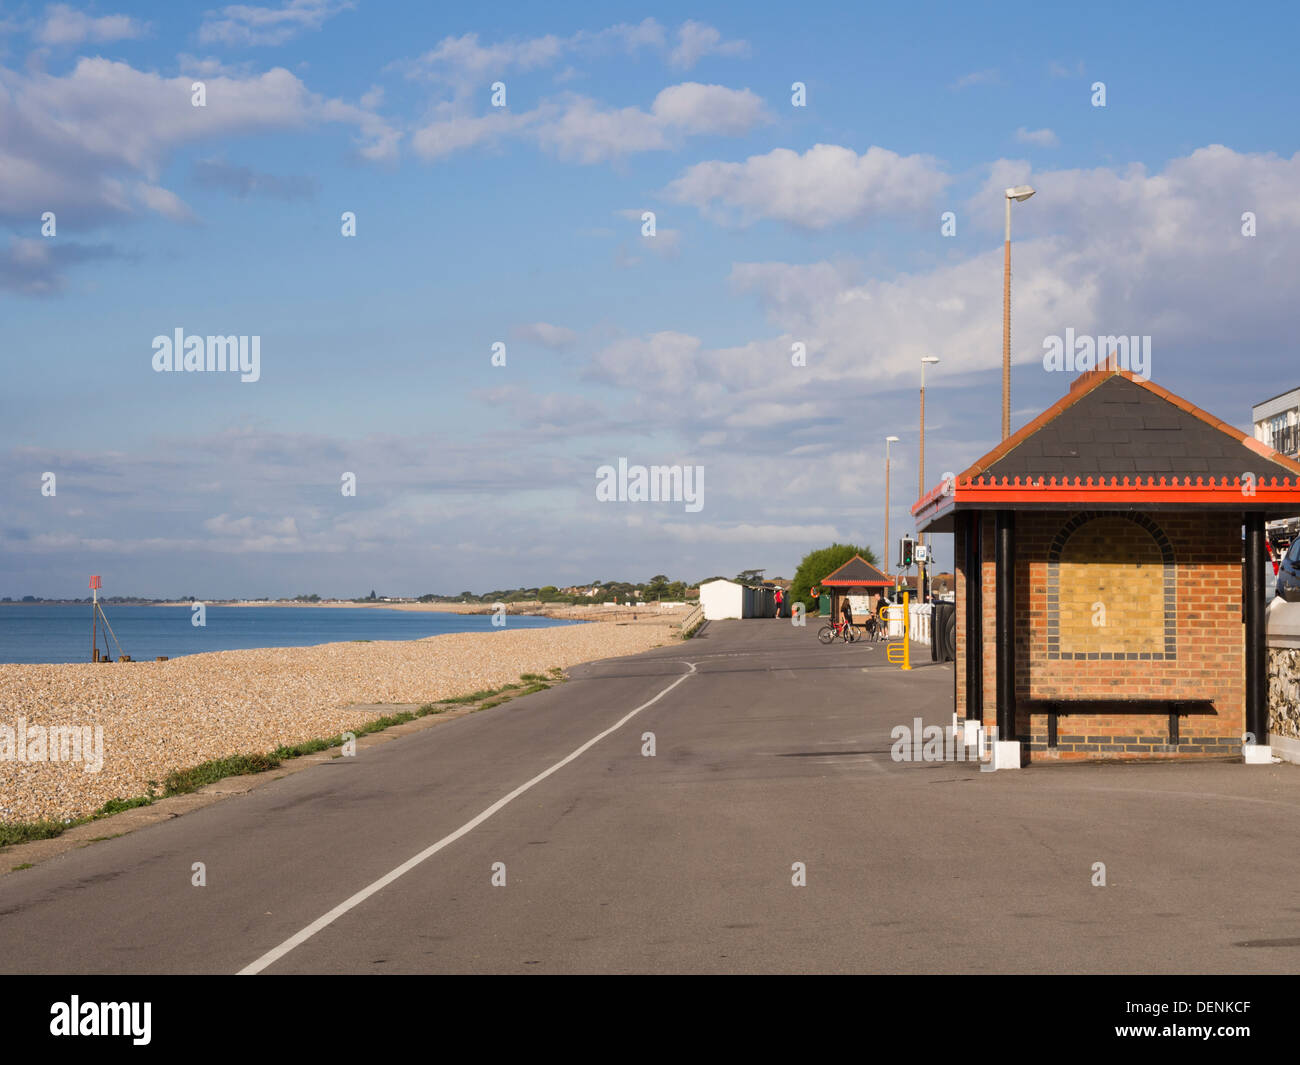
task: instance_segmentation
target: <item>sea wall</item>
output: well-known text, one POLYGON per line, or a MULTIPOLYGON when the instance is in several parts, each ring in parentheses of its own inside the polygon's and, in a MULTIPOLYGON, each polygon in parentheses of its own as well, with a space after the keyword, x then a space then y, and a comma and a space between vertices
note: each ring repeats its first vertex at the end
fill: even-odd
POLYGON ((1267 609, 1269 741, 1273 754, 1288 761, 1300 763, 1300 603, 1287 603, 1275 598, 1267 609))

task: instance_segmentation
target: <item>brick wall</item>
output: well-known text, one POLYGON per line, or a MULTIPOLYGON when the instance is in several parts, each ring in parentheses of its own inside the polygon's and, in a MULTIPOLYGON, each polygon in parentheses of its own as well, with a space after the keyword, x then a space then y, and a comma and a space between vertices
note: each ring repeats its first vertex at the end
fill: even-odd
MULTIPOLYGON (((1030 761, 1126 758, 1217 757, 1239 753, 1244 723, 1244 626, 1241 615, 1241 516, 1237 514, 1182 514, 1092 515, 1066 512, 1016 512, 1016 689, 1018 738, 1028 743, 1030 761), (1168 745, 1168 713, 1132 713, 1115 699, 1189 700, 1193 712, 1179 719, 1179 744, 1168 745), (1047 712, 1030 701, 1083 699, 1100 700, 1058 720, 1058 747, 1048 747, 1047 712)), ((996 722, 994 516, 984 515, 984 678, 983 721, 996 722)), ((956 670, 959 714, 965 706, 965 616, 959 608, 956 670)), ((964 548, 960 531, 955 538, 958 589, 964 603, 964 548)))

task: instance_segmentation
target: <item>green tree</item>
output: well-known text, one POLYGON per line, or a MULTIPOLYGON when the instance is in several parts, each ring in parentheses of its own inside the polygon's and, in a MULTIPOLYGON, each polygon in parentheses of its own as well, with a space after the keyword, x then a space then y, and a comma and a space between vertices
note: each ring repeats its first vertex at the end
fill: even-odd
POLYGON ((877 565, 877 557, 869 547, 835 543, 825 548, 812 551, 805 556, 797 568, 790 587, 789 597, 792 607, 794 602, 801 601, 809 613, 815 613, 817 606, 816 600, 811 594, 811 589, 837 568, 857 555, 873 565, 877 565))

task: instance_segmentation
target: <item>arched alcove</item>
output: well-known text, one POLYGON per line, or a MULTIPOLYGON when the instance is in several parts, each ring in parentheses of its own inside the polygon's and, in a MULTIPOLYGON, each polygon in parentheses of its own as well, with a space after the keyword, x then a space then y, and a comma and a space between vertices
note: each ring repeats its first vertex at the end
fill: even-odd
POLYGON ((1053 660, 1171 660, 1176 658, 1175 588, 1176 572, 1172 546, 1163 531, 1145 514, 1084 512, 1072 516, 1060 529, 1049 548, 1047 586, 1047 658, 1053 660))

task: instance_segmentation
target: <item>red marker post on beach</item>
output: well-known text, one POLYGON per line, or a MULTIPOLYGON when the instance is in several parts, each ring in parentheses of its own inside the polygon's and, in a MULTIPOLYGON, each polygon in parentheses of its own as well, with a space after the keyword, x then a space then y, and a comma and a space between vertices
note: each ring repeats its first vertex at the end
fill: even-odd
POLYGON ((97 592, 101 587, 101 577, 98 575, 91 575, 90 580, 89 587, 92 591, 92 662, 97 661, 97 634, 96 630, 97 612, 97 592))

